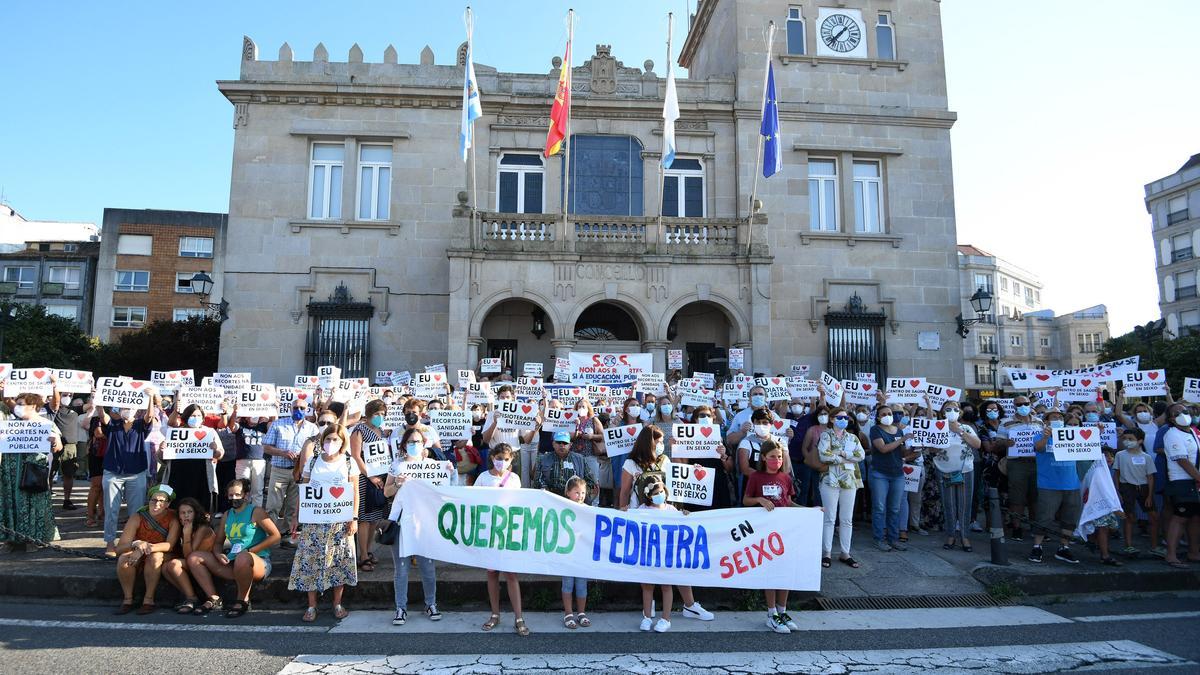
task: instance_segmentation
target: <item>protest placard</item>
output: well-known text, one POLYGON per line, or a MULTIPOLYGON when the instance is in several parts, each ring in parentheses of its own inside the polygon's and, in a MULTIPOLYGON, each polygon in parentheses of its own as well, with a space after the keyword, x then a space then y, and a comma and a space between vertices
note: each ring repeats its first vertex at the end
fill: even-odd
POLYGON ((1072 375, 1060 377, 1061 386, 1057 388, 1057 393, 1056 397, 1058 402, 1095 401, 1097 395, 1097 388, 1099 384, 1096 380, 1086 377, 1081 377, 1072 375))
POLYGON ((439 373, 446 374, 446 367, 444 363, 438 363, 425 366, 424 372, 431 373, 439 373))
POLYGON ((210 460, 214 457, 214 442, 217 438, 217 431, 210 428, 167 428, 161 444, 162 456, 163 460, 203 459, 210 460))
POLYGON ((544 413, 542 427, 542 432, 562 432, 573 433, 576 428, 576 413, 573 409, 555 408, 547 408, 544 413))
POLYGON ((639 373, 653 371, 653 356, 648 353, 589 353, 569 352, 571 382, 610 385, 634 381, 639 373))
POLYGON ((1055 409, 1058 405, 1058 389, 1052 389, 1048 390, 1038 390, 1031 393, 1030 400, 1034 407, 1041 405, 1049 409, 1055 409))
POLYGON ((473 405, 478 404, 487 405, 491 405, 493 401, 492 389, 488 383, 472 382, 466 387, 466 405, 473 405))
POLYGON ((552 389, 548 389, 548 392, 552 398, 561 402, 564 407, 574 407, 578 401, 587 397, 587 390, 586 386, 577 386, 568 385, 564 386, 557 386, 552 389))
POLYGON ((628 454, 632 449, 636 438, 643 428, 643 424, 635 424, 604 429, 604 434, 606 454, 610 457, 614 457, 628 454))
POLYGON ((740 401, 744 404, 748 402, 748 393, 749 387, 744 383, 734 383, 730 382, 722 385, 721 395, 723 400, 728 404, 731 404, 740 401))
POLYGON ((591 402, 596 403, 609 399, 612 394, 612 388, 606 385, 595 385, 589 384, 586 387, 588 397, 591 402))
POLYGON ((190 405, 195 404, 207 412, 218 413, 224 400, 224 391, 214 386, 184 386, 180 387, 176 400, 176 409, 181 411, 190 405))
POLYGON ((927 383, 926 388, 926 392, 929 398, 930 405, 934 411, 940 411, 942 407, 948 401, 960 402, 962 394, 962 390, 958 388, 954 388, 932 383, 927 383))
POLYGON ((224 398, 231 401, 236 400, 239 392, 249 386, 251 382, 251 373, 245 372, 217 372, 212 374, 212 385, 220 389, 224 392, 224 398))
POLYGON ((407 459, 399 463, 399 475, 408 480, 419 481, 433 485, 447 485, 451 480, 453 469, 451 462, 430 459, 420 460, 414 460, 407 459))
POLYGON ((670 448, 672 458, 691 459, 716 458, 720 456, 719 449, 722 443, 721 429, 718 425, 698 424, 687 424, 675 423, 672 428, 672 440, 670 448))
MULTIPOLYGON (((516 398, 530 401, 539 402, 546 396, 546 390, 540 384, 536 385, 519 383, 513 387, 516 398)), ((539 381, 535 378, 520 378, 523 379, 529 379, 539 381)))
POLYGON ((97 393, 93 404, 108 407, 144 409, 148 403, 148 395, 142 384, 125 377, 101 377, 96 381, 97 393))
POLYGON ((343 378, 339 379, 335 387, 332 391, 331 400, 335 402, 347 403, 358 398, 363 385, 355 380, 343 378))
POLYGON ((335 389, 341 378, 341 369, 335 366, 329 365, 317 367, 318 386, 325 392, 329 392, 335 389))
POLYGON ((905 480, 905 492, 910 493, 915 493, 919 491, 921 478, 923 471, 923 467, 919 465, 904 464, 902 468, 905 480))
POLYGON ((0 363, 0 389, 2 389, 6 383, 9 375, 12 369, 12 363, 0 363))
POLYGON ((483 358, 480 362, 480 372, 485 373, 500 373, 502 366, 502 358, 483 358))
POLYGON ((392 451, 388 440, 384 439, 362 443, 361 448, 363 461, 366 468, 366 477, 380 476, 388 473, 392 460, 392 451))
POLYGON ((508 401, 498 401, 495 410, 500 428, 505 429, 515 429, 525 431, 536 428, 539 408, 536 403, 506 400, 508 401))
MULTIPOLYGON (((54 423, 49 421, 8 419, 0 422, 0 453, 51 453, 51 448, 50 436, 57 433, 54 423)), ((14 475, 19 474, 14 468, 14 475)))
POLYGON ((295 401, 303 401, 307 403, 311 403, 312 392, 293 387, 278 387, 276 390, 277 402, 277 417, 286 417, 290 416, 292 406, 295 401))
POLYGON ((683 350, 677 349, 668 350, 668 369, 672 370, 681 369, 683 368, 683 350))
POLYGON ((1182 400, 1195 404, 1200 404, 1200 378, 1185 377, 1184 380, 1182 400))
POLYGON ((730 348, 728 351, 728 365, 731 370, 740 370, 744 369, 744 348, 730 348))
POLYGON ((1100 422, 1099 427, 1101 431, 1101 441, 1102 447, 1115 450, 1119 448, 1119 438, 1117 432, 1117 426, 1116 422, 1100 422))
POLYGON ((392 378, 395 374, 395 370, 376 370, 374 376, 373 384, 387 386, 392 384, 392 378))
POLYGON ((303 390, 310 391, 314 391, 320 382, 319 376, 300 375, 295 377, 294 383, 294 387, 303 390))
POLYGON ((935 420, 924 417, 912 417, 910 421, 909 431, 913 434, 913 446, 941 449, 948 448, 950 444, 949 422, 945 420, 935 420))
POLYGON ((872 382, 877 382, 877 379, 875 373, 867 372, 856 372, 855 379, 859 381, 872 382))
POLYGON ((187 369, 185 370, 163 371, 151 371, 151 377, 150 381, 163 393, 177 393, 180 387, 185 386, 195 386, 194 374, 192 370, 187 369))
POLYGON ((860 405, 874 408, 877 403, 878 386, 872 382, 862 381, 846 380, 842 382, 844 389, 844 403, 857 406, 860 405))
POLYGON ((790 368, 790 373, 794 376, 807 378, 811 369, 809 364, 792 364, 790 368))
POLYGON ((994 401, 1000 405, 1003 412, 1002 415, 1003 418, 1012 418, 1015 414, 1014 398, 1009 397, 1007 398, 997 398, 985 399, 987 400, 994 401))
POLYGON ((680 405, 692 407, 702 406, 713 406, 715 402, 713 390, 701 388, 694 390, 683 390, 680 395, 680 405))
POLYGON ((1052 430, 1051 447, 1056 461, 1079 461, 1100 460, 1104 458, 1101 446, 1101 430, 1096 428, 1078 427, 1063 427, 1052 430))
POLYGON ((841 404, 844 392, 844 387, 841 381, 826 372, 822 371, 820 376, 820 380, 825 390, 825 400, 828 405, 833 406, 837 406, 841 404))
POLYGON ((670 462, 667 466, 665 486, 668 493, 668 498, 670 502, 711 506, 713 497, 713 489, 716 470, 702 466, 670 462))
POLYGON ((819 398, 818 384, 815 380, 811 380, 803 377, 796 376, 787 378, 788 393, 792 398, 811 399, 819 398))
POLYGON ((88 371, 65 369, 55 369, 56 386, 59 393, 70 393, 89 394, 93 391, 94 385, 94 381, 93 374, 88 371))
POLYGON ((7 389, 9 395, 13 396, 25 393, 38 395, 46 399, 50 397, 54 390, 54 384, 52 376, 52 368, 26 368, 12 369, 9 375, 7 389))
POLYGON ((645 393, 657 395, 665 392, 665 375, 662 373, 650 372, 643 372, 638 374, 636 378, 635 391, 639 393, 645 393))
POLYGON ((459 369, 457 372, 457 385, 459 389, 467 389, 469 384, 476 382, 475 372, 473 370, 465 369, 459 369))
POLYGON ((889 404, 906 403, 925 404, 927 382, 925 378, 909 377, 888 378, 886 384, 886 399, 889 404))
POLYGON ((391 380, 392 387, 404 387, 409 385, 413 379, 410 371, 405 370, 393 373, 391 380))
POLYGON ((770 402, 790 399, 786 378, 782 377, 759 377, 754 380, 756 386, 762 387, 767 401, 770 402))
POLYGON ((472 416, 470 410, 456 410, 440 409, 429 412, 430 422, 442 440, 461 440, 470 439, 472 435, 472 416))
POLYGON ((355 509, 354 488, 351 484, 343 483, 326 484, 317 482, 309 482, 299 485, 299 508, 298 519, 301 524, 324 524, 349 522, 356 516, 355 509))
POLYGON ((568 358, 555 357, 554 362, 553 378, 555 382, 564 383, 568 383, 571 381, 570 372, 570 363, 568 358))
POLYGON ((526 376, 530 376, 539 378, 543 378, 543 372, 544 364, 541 362, 524 362, 522 369, 522 374, 526 376))
POLYGON ((274 416, 278 413, 279 405, 274 385, 268 385, 269 389, 265 388, 259 389, 248 387, 239 391, 236 398, 237 412, 238 416, 257 417, 269 417, 274 416))
POLYGON ((412 386, 416 398, 428 401, 446 394, 448 384, 446 374, 433 372, 422 372, 415 375, 412 386))
POLYGON ((1126 397, 1132 397, 1167 396, 1167 381, 1164 369, 1145 370, 1126 373, 1123 380, 1124 386, 1124 393, 1126 397))
POLYGON ((693 377, 700 380, 704 387, 710 389, 715 389, 715 376, 713 373, 701 372, 697 371, 693 373, 693 377))
POLYGON ((1035 441, 1043 432, 1041 425, 1032 423, 1016 423, 1001 426, 1001 437, 1006 437, 1014 443, 1007 448, 1007 456, 1013 458, 1036 457, 1034 446, 1035 441))

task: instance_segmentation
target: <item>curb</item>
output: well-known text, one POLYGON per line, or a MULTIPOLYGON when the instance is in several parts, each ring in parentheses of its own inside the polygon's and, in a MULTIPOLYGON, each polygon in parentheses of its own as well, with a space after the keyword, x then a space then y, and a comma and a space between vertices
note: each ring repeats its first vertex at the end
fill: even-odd
POLYGON ((1128 570, 1123 572, 1103 571, 1057 571, 1052 567, 1045 570, 1031 571, 1018 567, 983 564, 973 569, 971 573, 974 578, 988 588, 1003 584, 1014 587, 1026 595, 1056 595, 1119 592, 1142 592, 1200 590, 1200 570, 1185 571, 1165 568, 1161 570, 1128 570))

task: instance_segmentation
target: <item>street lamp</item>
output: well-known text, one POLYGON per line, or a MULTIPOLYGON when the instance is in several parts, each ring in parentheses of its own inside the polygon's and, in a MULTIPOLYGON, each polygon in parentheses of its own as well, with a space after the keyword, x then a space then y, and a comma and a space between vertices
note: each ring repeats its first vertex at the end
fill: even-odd
POLYGON ((961 313, 956 316, 957 332, 961 337, 965 338, 969 333, 968 326, 986 321, 992 306, 992 295, 981 286, 969 299, 972 308, 976 314, 976 318, 970 319, 964 319, 961 313))
POLYGON ((214 284, 212 277, 205 272, 198 272, 191 279, 192 292, 200 297, 201 304, 211 316, 221 323, 228 319, 228 302, 223 299, 216 303, 211 303, 207 301, 214 284))
POLYGON ((991 381, 994 390, 998 392, 1000 391, 997 379, 997 367, 1000 361, 994 355, 989 359, 988 364, 990 369, 991 381))

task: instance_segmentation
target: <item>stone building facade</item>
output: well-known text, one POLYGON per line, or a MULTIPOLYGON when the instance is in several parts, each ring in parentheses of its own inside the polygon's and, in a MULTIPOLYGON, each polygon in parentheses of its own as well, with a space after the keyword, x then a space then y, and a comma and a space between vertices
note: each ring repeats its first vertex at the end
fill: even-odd
POLYGON ((1200 333, 1200 296, 1197 292, 1200 270, 1196 253, 1200 251, 1200 153, 1191 157, 1177 172, 1145 185, 1145 206, 1152 219, 1152 233, 1155 249, 1161 318, 1165 321, 1165 336, 1172 337, 1200 333))
POLYGON ((678 60, 690 77, 678 80, 677 161, 659 183, 665 68, 627 66, 603 44, 573 64, 571 178, 565 182, 562 157, 541 158, 558 68, 548 58, 562 46, 547 44, 548 68, 542 73, 510 73, 475 63, 484 116, 475 123, 475 160, 464 163, 458 153, 464 53, 440 64, 426 47, 417 64, 402 64, 391 46, 375 64, 355 44, 345 61, 332 61, 323 44, 301 61, 285 43, 275 60, 264 60, 250 38, 244 41, 239 79, 217 83, 234 108, 235 137, 228 235, 232 244, 216 263, 233 307, 223 328, 220 367, 253 372, 256 380, 279 381, 327 362, 357 373, 444 363, 453 370, 494 355, 516 364, 579 352, 649 352, 664 369, 669 348, 685 351, 685 370, 723 371, 728 348, 744 348, 747 370, 781 372, 800 362, 846 377, 865 369, 962 386, 961 350, 954 332, 959 297, 949 130, 957 117, 948 109, 938 1, 932 0, 771 1, 705 0, 699 3, 678 60), (781 29, 773 49, 783 156, 782 172, 756 182, 760 208, 751 213, 766 57, 765 28, 772 19, 781 29), (824 29, 833 13, 857 29, 836 35, 824 29))

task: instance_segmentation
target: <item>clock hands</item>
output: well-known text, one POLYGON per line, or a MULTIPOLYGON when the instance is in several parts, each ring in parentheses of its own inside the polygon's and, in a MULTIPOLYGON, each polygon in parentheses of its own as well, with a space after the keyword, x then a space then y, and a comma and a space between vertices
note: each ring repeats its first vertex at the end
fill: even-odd
POLYGON ((839 32, 832 37, 832 41, 838 41, 842 34, 843 34, 848 30, 850 26, 848 25, 842 28, 839 32))

